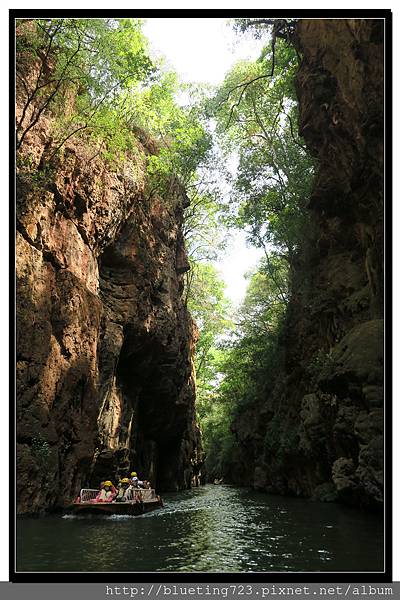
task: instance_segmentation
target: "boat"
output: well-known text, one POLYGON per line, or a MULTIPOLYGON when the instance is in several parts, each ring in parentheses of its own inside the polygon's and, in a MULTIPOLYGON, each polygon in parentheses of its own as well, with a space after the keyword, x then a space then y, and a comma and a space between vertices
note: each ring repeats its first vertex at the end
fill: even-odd
POLYGON ((122 515, 137 516, 163 507, 163 503, 161 497, 155 493, 155 489, 131 489, 126 491, 126 500, 122 502, 110 501, 112 502, 96 502, 95 500, 100 490, 88 489, 81 489, 80 493, 73 503, 69 504, 66 508, 75 514, 122 515))

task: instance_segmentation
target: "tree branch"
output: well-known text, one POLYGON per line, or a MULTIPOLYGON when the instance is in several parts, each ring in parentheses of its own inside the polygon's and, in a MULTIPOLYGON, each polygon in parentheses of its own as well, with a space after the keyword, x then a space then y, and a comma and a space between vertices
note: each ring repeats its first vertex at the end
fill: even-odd
MULTIPOLYGON (((64 76, 68 68, 75 56, 79 53, 81 46, 80 41, 76 50, 71 56, 66 63, 61 73, 57 84, 52 92, 48 97, 40 108, 35 116, 32 115, 32 119, 28 127, 25 129, 17 143, 17 149, 19 149, 24 139, 27 134, 37 123, 41 115, 48 106, 55 96, 64 81, 64 76)), ((20 122, 22 124, 22 117, 20 122)))
POLYGON ((293 129, 292 121, 290 116, 285 111, 284 115, 285 114, 289 121, 290 127, 291 136, 294 143, 300 147, 305 152, 307 152, 307 148, 301 144, 298 140, 296 140, 293 129))

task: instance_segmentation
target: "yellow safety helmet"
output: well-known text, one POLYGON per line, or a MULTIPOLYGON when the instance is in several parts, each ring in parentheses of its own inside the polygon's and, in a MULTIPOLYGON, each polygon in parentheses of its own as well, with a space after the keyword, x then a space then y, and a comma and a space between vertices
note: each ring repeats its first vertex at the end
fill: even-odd
POLYGON ((122 483, 129 483, 129 478, 126 477, 122 479, 121 482, 122 483))
POLYGON ((137 475, 137 473, 136 472, 132 472, 131 475, 131 477, 136 477, 137 475))
POLYGON ((103 486, 106 487, 111 487, 113 485, 111 481, 108 480, 104 482, 103 486))

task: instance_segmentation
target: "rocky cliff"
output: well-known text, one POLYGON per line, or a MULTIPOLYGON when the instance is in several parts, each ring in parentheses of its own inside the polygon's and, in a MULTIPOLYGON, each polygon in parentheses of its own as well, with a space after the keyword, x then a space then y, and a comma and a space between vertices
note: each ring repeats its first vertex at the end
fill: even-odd
POLYGON ((187 197, 181 187, 172 181, 170 192, 164 199, 146 190, 144 161, 149 149, 137 142, 139 152, 117 167, 108 165, 84 139, 70 138, 60 153, 49 161, 46 156, 52 117, 44 117, 27 135, 20 151, 16 206, 17 236, 16 248, 17 434, 17 500, 19 513, 28 513, 61 505, 75 496, 81 487, 97 487, 101 479, 124 475, 133 469, 151 480, 159 490, 173 490, 190 486, 193 472, 197 469, 199 436, 195 420, 195 399, 193 357, 196 329, 182 301, 183 275, 189 268, 181 228, 187 197))
POLYGON ((260 489, 286 494, 302 495, 372 507, 381 506, 383 498, 383 109, 383 22, 375 20, 324 20, 301 20, 296 26, 296 44, 302 60, 296 80, 300 114, 299 131, 319 166, 308 208, 311 215, 311 226, 304 239, 292 276, 292 293, 285 330, 281 342, 286 354, 278 382, 265 382, 265 395, 254 408, 241 414, 234 424, 234 431, 243 450, 249 483, 260 489))

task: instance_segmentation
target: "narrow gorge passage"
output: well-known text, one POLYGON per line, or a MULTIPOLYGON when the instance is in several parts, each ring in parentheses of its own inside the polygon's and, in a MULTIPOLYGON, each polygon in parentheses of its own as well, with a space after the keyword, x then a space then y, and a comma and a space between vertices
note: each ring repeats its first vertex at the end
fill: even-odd
POLYGON ((193 30, 193 44, 186 57, 193 72, 190 82, 172 70, 181 19, 171 19, 168 36, 164 19, 78 18, 16 19, 16 395, 16 503, 18 518, 17 566, 19 570, 156 571, 379 571, 383 570, 384 453, 384 100, 385 15, 375 19, 210 19, 203 33, 214 40, 217 59, 206 75, 195 61, 197 19, 185 20, 193 30), (164 500, 164 508, 139 517, 65 515, 66 510, 84 491, 115 487, 137 475, 164 500), (114 552, 100 564, 91 548, 103 534, 127 532, 139 529, 143 554, 114 552), (85 538, 84 553, 77 564, 71 549, 85 538), (311 514, 317 520, 308 534, 306 525, 311 514), (226 38, 237 45, 231 53, 226 38))

